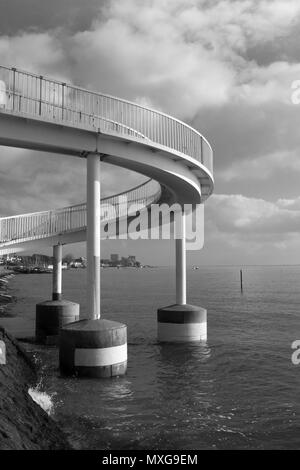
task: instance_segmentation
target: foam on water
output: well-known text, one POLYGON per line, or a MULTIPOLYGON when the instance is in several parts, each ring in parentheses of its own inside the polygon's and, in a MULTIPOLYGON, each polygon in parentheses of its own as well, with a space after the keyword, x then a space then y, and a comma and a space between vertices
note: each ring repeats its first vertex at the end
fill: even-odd
POLYGON ((54 394, 50 395, 40 390, 40 383, 35 387, 31 387, 28 389, 28 393, 35 402, 50 416, 54 413, 54 405, 53 396, 54 394))

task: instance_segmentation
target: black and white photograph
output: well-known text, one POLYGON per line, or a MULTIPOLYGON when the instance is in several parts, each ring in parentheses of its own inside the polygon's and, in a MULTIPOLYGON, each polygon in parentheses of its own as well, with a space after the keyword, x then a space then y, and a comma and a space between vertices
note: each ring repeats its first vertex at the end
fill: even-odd
POLYGON ((201 465, 204 450, 300 450, 300 115, 300 0, 35 0, 0 0, 0 467, 6 451, 36 451, 68 451, 70 466, 83 454, 82 465, 91 457, 97 466, 201 465))

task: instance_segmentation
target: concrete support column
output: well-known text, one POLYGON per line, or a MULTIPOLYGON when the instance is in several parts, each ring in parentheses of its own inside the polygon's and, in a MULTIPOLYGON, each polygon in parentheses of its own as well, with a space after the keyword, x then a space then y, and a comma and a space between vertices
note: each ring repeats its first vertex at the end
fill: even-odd
POLYGON ((179 221, 180 227, 178 227, 181 238, 177 238, 175 241, 176 261, 176 302, 178 305, 182 305, 186 304, 186 240, 185 215, 183 211, 179 221))
POLYGON ((45 344, 57 344, 60 330, 66 324, 79 320, 79 304, 65 300, 62 300, 62 245, 58 244, 58 245, 53 246, 53 262, 52 285, 52 300, 42 302, 36 305, 36 341, 45 344))
POLYGON ((90 319, 100 319, 100 222, 100 156, 97 154, 89 154, 87 158, 87 312, 86 316, 90 319))
POLYGON ((157 327, 158 339, 161 342, 180 342, 203 341, 207 340, 207 311, 201 307, 190 305, 186 303, 186 221, 184 211, 181 218, 178 217, 176 229, 177 233, 176 236, 181 235, 175 241, 176 285, 176 304, 158 309, 157 313, 158 329, 157 327))
POLYGON ((86 318, 62 328, 60 334, 60 348, 59 355, 61 374, 74 376, 102 378, 124 375, 127 369, 127 329, 126 325, 100 318, 100 212, 100 155, 90 154, 87 157, 87 305, 86 318))
POLYGON ((53 285, 52 300, 61 300, 62 298, 62 245, 58 244, 53 247, 53 285))

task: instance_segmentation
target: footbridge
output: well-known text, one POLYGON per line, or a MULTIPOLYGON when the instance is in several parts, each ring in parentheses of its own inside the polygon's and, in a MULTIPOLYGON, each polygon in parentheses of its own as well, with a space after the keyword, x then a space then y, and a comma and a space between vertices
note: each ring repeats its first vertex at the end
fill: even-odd
MULTIPOLYGON (((86 241, 87 233, 87 203, 82 203, 67 207, 45 211, 18 215, 0 218, 0 255, 32 250, 39 248, 51 247, 86 241)), ((143 183, 129 190, 100 200, 101 208, 101 232, 102 238, 110 238, 114 235, 118 235, 126 231, 130 222, 136 215, 136 207, 140 208, 139 212, 144 211, 148 212, 152 204, 170 203, 171 195, 168 190, 152 179, 148 179, 143 183), (113 234, 106 232, 106 225, 112 221, 116 221, 116 228, 113 234), (126 223, 121 223, 124 218, 126 223)))
MULTIPOLYGON (((126 326, 100 318, 100 237, 101 218, 100 185, 101 161, 137 172, 148 178, 143 184, 124 193, 105 198, 101 203, 114 208, 113 214, 106 214, 106 221, 113 217, 130 219, 134 214, 120 214, 120 195, 140 205, 148 212, 153 203, 179 204, 183 208, 185 204, 195 205, 204 203, 213 191, 212 149, 203 135, 183 122, 165 114, 125 100, 95 92, 13 68, 0 67, 0 145, 36 150, 83 158, 87 160, 87 203, 38 213, 13 216, 0 219, 0 253, 16 252, 39 246, 53 246, 55 262, 53 277, 53 300, 37 307, 37 337, 44 340, 60 333, 60 365, 62 373, 95 376, 111 376, 125 374, 127 361, 126 326), (87 291, 88 305, 86 317, 79 321, 79 307, 61 299, 61 248, 64 244, 87 240, 87 291)), ((186 268, 185 215, 182 209, 181 226, 182 237, 176 240, 176 304, 158 310, 158 340, 163 341, 186 341, 206 339, 206 310, 186 304, 186 268)))

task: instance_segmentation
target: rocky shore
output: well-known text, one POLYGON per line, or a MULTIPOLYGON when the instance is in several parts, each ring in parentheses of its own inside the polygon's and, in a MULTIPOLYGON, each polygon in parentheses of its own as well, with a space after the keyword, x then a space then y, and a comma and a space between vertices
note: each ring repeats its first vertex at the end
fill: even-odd
POLYGON ((67 439, 57 425, 39 405, 32 399, 28 392, 28 389, 35 386, 37 379, 35 368, 28 356, 19 343, 0 326, 0 341, 3 341, 6 347, 6 364, 0 364, 0 450, 57 450, 62 449, 66 450, 71 448, 67 439))

